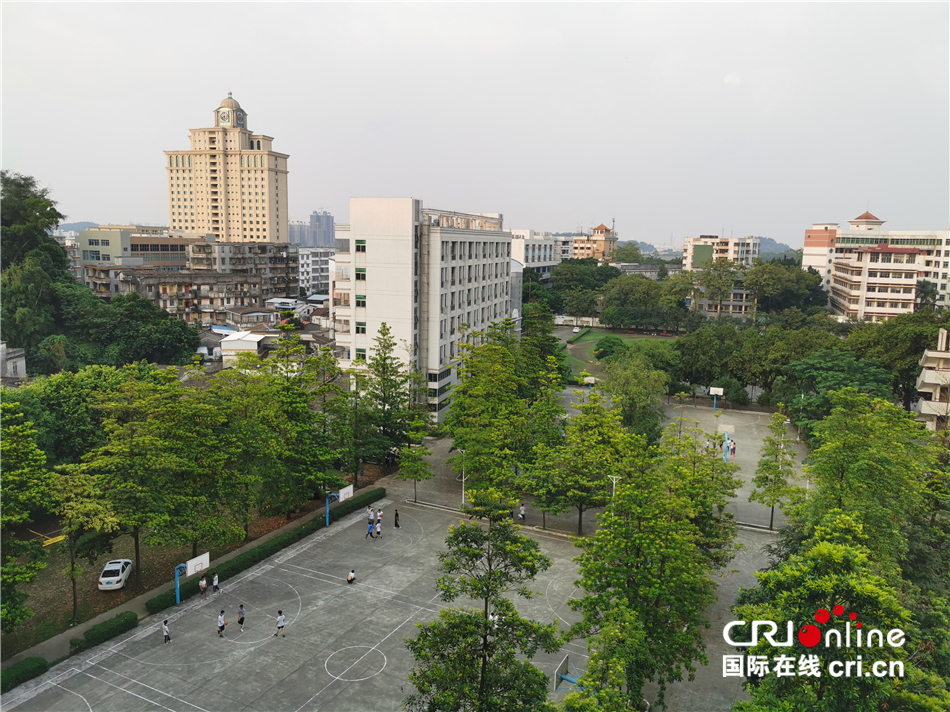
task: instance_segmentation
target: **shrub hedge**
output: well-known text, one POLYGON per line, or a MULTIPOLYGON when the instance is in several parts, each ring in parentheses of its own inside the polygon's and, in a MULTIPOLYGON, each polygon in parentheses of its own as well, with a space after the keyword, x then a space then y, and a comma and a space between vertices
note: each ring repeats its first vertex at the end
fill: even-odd
MULTIPOLYGON (((292 530, 267 541, 220 564, 216 564, 213 568, 222 582, 266 559, 276 553, 324 527, 325 517, 319 516, 292 530)), ((334 521, 384 497, 386 493, 385 488, 374 488, 341 503, 330 511, 330 520, 334 521)), ((148 600, 145 605, 150 614, 155 614, 175 605, 175 590, 171 589, 148 600)), ((198 581, 201 577, 197 575, 180 583, 181 601, 198 594, 198 581)))
POLYGON ((5 693, 17 686, 48 671, 49 665, 44 657, 34 656, 27 658, 4 669, 0 673, 0 692, 5 693))
POLYGON ((138 617, 136 613, 131 611, 127 611, 118 614, 113 618, 91 627, 84 634, 83 638, 75 638, 70 640, 70 653, 75 654, 111 639, 127 631, 134 629, 138 624, 138 617))
POLYGON ((578 333, 573 335, 565 341, 568 344, 572 344, 576 342, 584 336, 591 330, 590 327, 585 327, 578 333))

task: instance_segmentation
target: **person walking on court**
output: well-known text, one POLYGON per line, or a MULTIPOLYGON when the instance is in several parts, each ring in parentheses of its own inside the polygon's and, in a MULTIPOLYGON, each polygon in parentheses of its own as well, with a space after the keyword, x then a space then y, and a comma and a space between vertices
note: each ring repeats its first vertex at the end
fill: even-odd
POLYGON ((374 523, 375 519, 375 515, 374 511, 372 507, 368 505, 367 508, 367 518, 369 523, 374 523))
POLYGON ((398 529, 399 528, 400 528, 399 520, 399 516, 398 509, 396 509, 394 513, 394 527, 398 529))
POLYGON ((519 516, 522 522, 525 522, 525 506, 523 502, 520 504, 519 511, 519 516))
POLYGON ((375 529, 375 534, 376 538, 380 538, 382 537, 382 533, 381 528, 382 524, 381 520, 378 519, 376 522, 375 529))
POLYGON ((246 612, 243 604, 240 603, 238 613, 238 622, 241 628, 242 633, 244 630, 245 614, 246 612))
POLYGON ((731 451, 732 449, 732 457, 735 458, 736 454, 736 443, 737 442, 733 441, 731 451))
POLYGON ((168 625, 168 621, 169 620, 165 619, 162 624, 162 630, 164 637, 164 644, 170 644, 171 640, 168 625))
POLYGON ((368 524, 368 530, 366 535, 364 537, 364 541, 367 537, 375 540, 374 531, 374 524, 372 520, 368 524))
POLYGON ((224 637, 223 633, 228 623, 225 619, 225 611, 221 609, 218 619, 218 633, 219 637, 224 637))
POLYGON ((203 574, 198 584, 199 585, 200 597, 202 599, 206 597, 207 585, 206 577, 203 574))
POLYGON ((282 612, 282 610, 279 610, 276 624, 277 630, 274 635, 274 637, 278 637, 278 634, 285 638, 284 626, 285 628, 285 617, 282 612))
POLYGON ((347 576, 347 583, 352 585, 355 581, 355 570, 351 570, 351 571, 347 576))
POLYGON ((213 593, 220 593, 219 584, 219 578, 216 572, 212 574, 212 585, 213 593))

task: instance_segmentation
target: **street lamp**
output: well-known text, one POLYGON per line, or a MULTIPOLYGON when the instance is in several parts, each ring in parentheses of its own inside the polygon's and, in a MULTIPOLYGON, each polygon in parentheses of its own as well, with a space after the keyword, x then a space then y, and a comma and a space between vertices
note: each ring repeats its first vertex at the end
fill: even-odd
POLYGON ((461 471, 462 479, 461 478, 462 485, 462 504, 464 507, 465 501, 465 481, 464 460, 465 450, 459 449, 462 454, 462 473, 461 471))
POLYGON ((615 475, 608 475, 612 482, 612 499, 615 497, 616 483, 622 477, 615 475))

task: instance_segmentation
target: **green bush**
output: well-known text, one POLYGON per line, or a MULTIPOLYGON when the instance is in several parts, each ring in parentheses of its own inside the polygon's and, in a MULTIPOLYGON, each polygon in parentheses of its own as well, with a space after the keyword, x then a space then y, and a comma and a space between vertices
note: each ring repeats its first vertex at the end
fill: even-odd
MULTIPOLYGON (((216 564, 213 569, 222 581, 246 570, 324 527, 325 517, 319 516, 292 530, 267 541, 220 564, 216 564)), ((386 493, 385 488, 374 488, 343 502, 329 512, 331 521, 335 521, 384 497, 386 493)), ((173 588, 146 601, 146 609, 153 615, 175 605, 175 592, 173 588)), ((198 594, 198 582, 200 574, 180 583, 181 601, 198 594)))
POLYGON ((90 648, 114 638, 123 633, 133 629, 138 625, 138 617, 136 613, 131 611, 127 611, 118 614, 113 618, 91 627, 84 633, 84 637, 70 640, 70 653, 74 654, 90 648))
POLYGON ((568 344, 572 344, 576 342, 584 336, 591 330, 590 327, 585 327, 578 333, 573 335, 565 341, 568 344))
POLYGON ((45 658, 37 656, 32 656, 10 666, 0 672, 0 692, 5 693, 9 691, 15 687, 48 671, 49 665, 45 658))

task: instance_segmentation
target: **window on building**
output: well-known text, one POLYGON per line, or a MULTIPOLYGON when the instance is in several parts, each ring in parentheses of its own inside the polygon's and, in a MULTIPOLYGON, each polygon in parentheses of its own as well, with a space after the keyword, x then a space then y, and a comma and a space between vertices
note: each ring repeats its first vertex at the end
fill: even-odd
POLYGON ((366 322, 356 322, 356 334, 366 334, 367 332, 366 326, 366 322))
POLYGON ((366 240, 356 240, 356 244, 355 251, 360 252, 366 253, 366 240))
POLYGON ((355 360, 360 361, 366 361, 367 356, 366 355, 366 348, 356 348, 355 360))
POLYGON ((355 279, 358 281, 366 281, 366 268, 355 268, 355 279))
POLYGON ((366 307, 366 299, 365 295, 356 295, 355 300, 355 307, 366 307))

